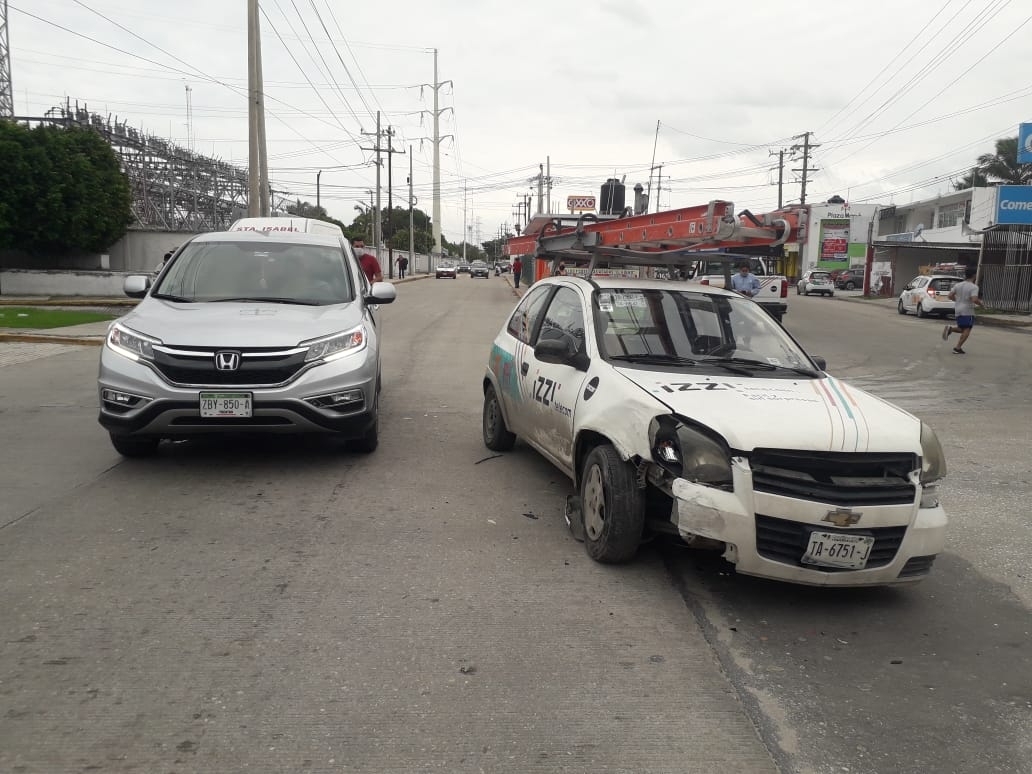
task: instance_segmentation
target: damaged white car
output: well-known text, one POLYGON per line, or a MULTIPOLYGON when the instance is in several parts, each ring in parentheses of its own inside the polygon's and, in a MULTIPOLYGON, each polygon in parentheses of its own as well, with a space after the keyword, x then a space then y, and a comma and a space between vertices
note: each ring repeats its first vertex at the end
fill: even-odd
POLYGON ((490 450, 510 450, 518 435, 571 478, 579 491, 579 506, 567 514, 575 534, 582 535, 589 555, 602 562, 629 562, 649 532, 672 532, 694 545, 719 548, 740 573, 804 584, 854 586, 910 583, 926 577, 944 544, 947 519, 938 499, 938 484, 947 471, 942 449, 932 429, 907 412, 826 374, 822 360, 811 357, 755 303, 737 294, 717 289, 651 280, 555 277, 533 284, 495 340, 484 379, 483 436, 490 450))

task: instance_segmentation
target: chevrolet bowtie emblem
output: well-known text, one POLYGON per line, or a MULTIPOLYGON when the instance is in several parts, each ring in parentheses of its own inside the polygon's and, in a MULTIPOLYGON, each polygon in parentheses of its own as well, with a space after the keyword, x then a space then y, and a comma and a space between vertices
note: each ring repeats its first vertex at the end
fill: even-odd
POLYGON ((840 508, 828 512, 822 521, 830 523, 837 527, 842 528, 856 524, 860 519, 862 514, 847 508, 840 508))

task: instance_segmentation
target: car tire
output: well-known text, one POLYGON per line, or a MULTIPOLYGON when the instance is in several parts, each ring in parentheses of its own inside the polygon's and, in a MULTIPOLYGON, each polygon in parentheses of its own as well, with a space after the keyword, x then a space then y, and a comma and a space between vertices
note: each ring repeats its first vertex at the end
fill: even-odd
POLYGON ((916 316, 922 319, 928 316, 928 313, 924 310, 923 303, 919 301, 916 307, 916 316))
POLYGON ((349 448, 357 452, 365 454, 371 454, 377 449, 379 440, 378 433, 378 400, 377 400, 372 424, 361 437, 353 440, 349 443, 349 448))
POLYGON ((848 281, 845 285, 845 289, 849 291, 853 291, 856 287, 855 283, 851 281, 848 281))
POLYGON ((802 291, 799 285, 797 285, 797 296, 802 294, 802 291))
POLYGON ((110 434, 110 438, 112 445, 117 452, 125 457, 138 458, 152 456, 157 450, 160 440, 156 437, 138 436, 140 437, 110 434))
POLYGON ((516 435, 509 430, 505 423, 498 397, 493 385, 489 385, 485 391, 482 422, 483 439, 486 447, 493 451, 508 451, 512 449, 516 440, 516 435))
POLYGON ((898 299, 897 310, 900 315, 906 315, 907 313, 904 305, 902 299, 898 299))
POLYGON ((595 447, 585 458, 580 475, 580 492, 586 552, 595 560, 604 563, 625 563, 634 558, 642 537, 645 513, 645 489, 639 488, 635 468, 622 460, 612 445, 606 444, 595 447))

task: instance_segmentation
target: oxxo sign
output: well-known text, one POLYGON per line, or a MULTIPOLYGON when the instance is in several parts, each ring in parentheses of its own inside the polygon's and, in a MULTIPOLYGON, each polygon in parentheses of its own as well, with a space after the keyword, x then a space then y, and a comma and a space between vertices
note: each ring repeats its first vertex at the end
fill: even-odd
POLYGON ((1013 185, 997 186, 997 200, 996 223, 1000 225, 1032 225, 1032 185, 1021 186, 1013 185))
POLYGON ((568 196, 567 201, 567 208, 572 211, 594 211, 596 208, 596 196, 568 196))

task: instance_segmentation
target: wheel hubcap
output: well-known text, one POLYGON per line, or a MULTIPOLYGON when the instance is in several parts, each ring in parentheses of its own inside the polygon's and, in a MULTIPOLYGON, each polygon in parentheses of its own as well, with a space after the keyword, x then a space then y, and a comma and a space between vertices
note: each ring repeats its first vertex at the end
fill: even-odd
POLYGON ((600 470, 598 466, 593 466, 588 470, 582 503, 582 507, 585 531, 591 540, 597 540, 601 535, 604 527, 606 515, 605 510, 605 494, 600 470))

